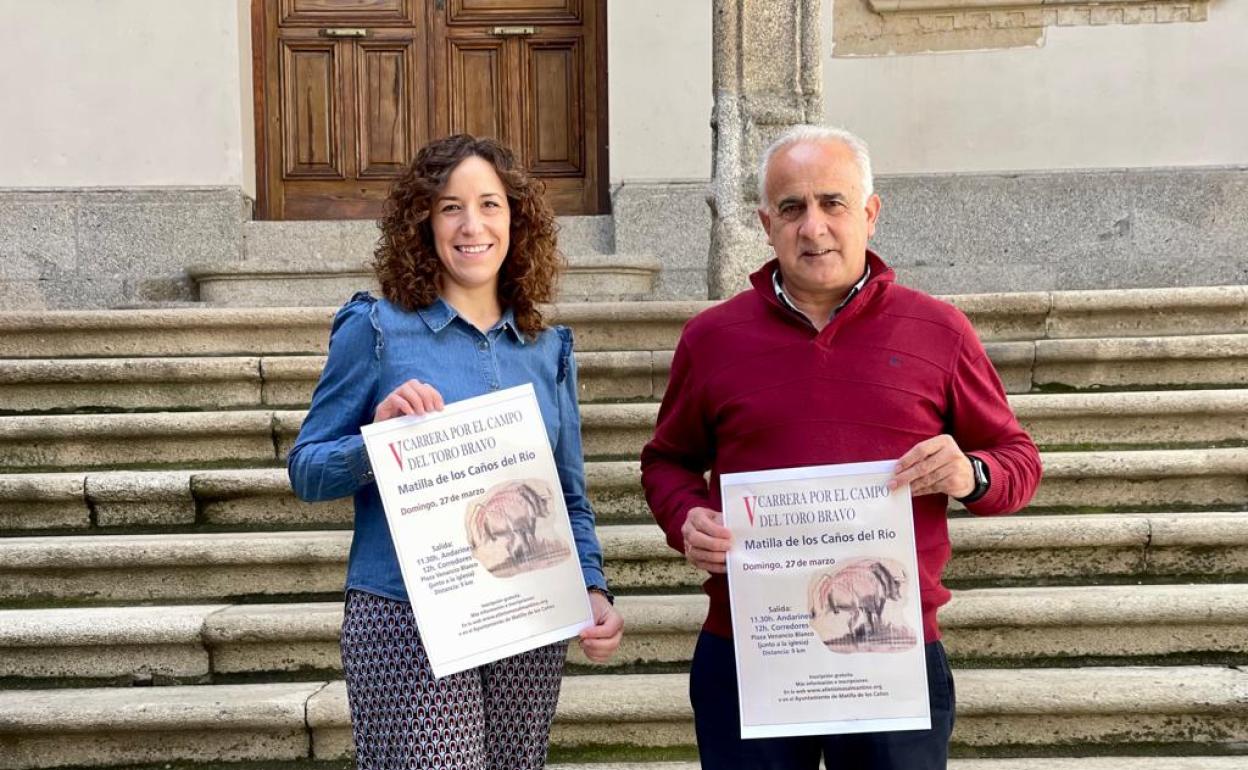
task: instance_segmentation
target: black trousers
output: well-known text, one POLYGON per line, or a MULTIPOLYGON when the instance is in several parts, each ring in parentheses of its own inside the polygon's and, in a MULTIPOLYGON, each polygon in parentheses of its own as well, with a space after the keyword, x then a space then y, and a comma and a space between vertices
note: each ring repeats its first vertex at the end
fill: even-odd
POLYGON ((738 689, 732 641, 702 631, 694 653, 689 685, 702 770, 817 770, 821 755, 828 770, 946 770, 949 740, 954 724, 955 693, 951 671, 941 642, 925 644, 929 697, 932 727, 927 730, 760 739, 740 738, 738 689))

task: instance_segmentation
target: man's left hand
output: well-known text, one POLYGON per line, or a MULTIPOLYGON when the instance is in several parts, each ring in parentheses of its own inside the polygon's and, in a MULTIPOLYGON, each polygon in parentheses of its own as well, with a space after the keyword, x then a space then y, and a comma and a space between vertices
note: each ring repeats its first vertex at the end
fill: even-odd
POLYGON ((624 624, 621 616, 604 595, 596 591, 589 591, 589 597, 594 621, 594 625, 582 630, 579 636, 582 651, 588 659, 596 663, 604 663, 611 657, 620 644, 624 624))
POLYGON ((912 496, 942 493, 955 498, 969 496, 975 489, 973 469, 970 460, 960 449, 951 435, 942 434, 918 443, 899 459, 895 474, 888 484, 889 489, 895 489, 906 483, 910 483, 912 496))

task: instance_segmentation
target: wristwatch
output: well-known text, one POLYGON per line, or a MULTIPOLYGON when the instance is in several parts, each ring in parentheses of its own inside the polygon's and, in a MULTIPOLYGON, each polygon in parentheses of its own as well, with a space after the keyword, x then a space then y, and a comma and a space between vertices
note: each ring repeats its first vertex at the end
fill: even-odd
POLYGON ((988 466, 982 459, 972 454, 966 454, 967 458, 971 463, 975 485, 970 494, 955 499, 964 504, 972 503, 980 499, 988 492, 991 481, 988 466))
POLYGON ((611 605, 613 605, 615 601, 615 596, 610 590, 603 587, 595 586, 591 586, 586 589, 590 592, 598 593, 604 596, 611 605))

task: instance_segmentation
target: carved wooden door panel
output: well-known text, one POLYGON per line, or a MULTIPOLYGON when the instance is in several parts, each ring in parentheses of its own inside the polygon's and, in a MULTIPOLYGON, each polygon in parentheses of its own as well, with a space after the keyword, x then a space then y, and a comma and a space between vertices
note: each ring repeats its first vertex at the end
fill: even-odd
POLYGON ((278 219, 319 219, 376 218, 391 182, 429 135, 427 59, 423 25, 415 22, 422 0, 260 0, 266 36, 256 79, 264 81, 261 148, 260 215, 278 219))
POLYGON ((377 218, 391 182, 428 138, 461 131, 500 138, 516 150, 531 172, 545 181, 552 203, 561 215, 606 212, 605 0, 255 0, 253 19, 256 36, 258 217, 274 219, 377 218))
POLYGON ((605 68, 605 9, 602 0, 445 0, 445 12, 435 13, 432 25, 435 135, 463 132, 498 137, 518 152, 532 174, 545 181, 549 197, 559 214, 603 213, 607 208, 605 181, 606 119, 605 68))

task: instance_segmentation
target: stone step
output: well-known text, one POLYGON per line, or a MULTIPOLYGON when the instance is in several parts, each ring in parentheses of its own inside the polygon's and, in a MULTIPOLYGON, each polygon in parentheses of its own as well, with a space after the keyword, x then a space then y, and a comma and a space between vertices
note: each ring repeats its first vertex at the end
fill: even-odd
MULTIPOLYGON (((11 770, 70 766, 85 767, 123 764, 324 761, 346 759, 352 751, 345 687, 341 681, 298 683, 12 691, 0 692, 0 768, 11 770)), ((963 670, 958 672, 958 722, 953 741, 954 751, 1021 750, 1111 751, 1124 747, 1136 752, 1180 746, 1206 753, 1236 751, 1248 740, 1248 673, 1224 667, 1081 668, 1077 675, 1055 669, 963 670)), ((586 749, 606 743, 648 747, 692 746, 693 740, 686 676, 679 674, 573 676, 565 679, 551 737, 553 749, 586 749)))
MULTIPOLYGON (((292 493, 283 467, 221 470, 111 471, 0 474, 0 531, 116 529, 123 527, 272 527, 276 528, 349 527, 353 518, 350 498, 313 504, 301 502, 292 493)), ((1248 508, 1248 447, 1209 449, 1084 452, 1042 452, 1044 475, 1029 511, 1241 509, 1248 508)), ((637 461, 593 461, 585 464, 589 495, 600 522, 651 522, 651 516, 640 489, 640 470, 637 461)))
POLYGON ((1020 422, 1038 445, 1053 448, 1143 447, 1160 445, 1183 446, 1205 446, 1248 441, 1248 389, 1235 390, 1196 390, 1107 393, 1035 394, 1009 396, 1009 401, 1020 422))
POLYGON ((1248 334, 1211 334, 1194 336, 1043 340, 1034 342, 1034 364, 1030 378, 1030 388, 1131 389, 1216 385, 1242 387, 1248 384, 1248 334))
POLYGON ((379 287, 365 253, 352 258, 307 262, 280 260, 255 260, 197 263, 186 266, 186 271, 197 288, 196 296, 202 302, 214 308, 225 307, 251 308, 260 307, 322 307, 339 305, 358 291, 370 290, 377 294, 379 287))
MULTIPOLYGON (((953 586, 1065 584, 1133 580, 1231 579, 1248 573, 1248 514, 1232 512, 1172 514, 1095 514, 1060 516, 1019 516, 981 519, 961 518, 948 522, 953 552, 944 574, 946 582, 953 586)), ((609 579, 624 590, 665 590, 676 586, 694 590, 706 577, 688 565, 681 556, 666 545, 656 527, 641 525, 614 525, 599 528, 609 579)))
MULTIPOLYGON (((206 642, 209 621, 231 605, 201 605, 72 609, 0 610, 0 680, 61 680, 55 686, 78 686, 83 680, 106 679, 128 684, 173 681, 207 681, 214 668, 206 642)), ((316 614, 318 605, 288 605, 316 614)))
POLYGON ((994 759, 951 759, 948 764, 949 770, 1245 770, 1248 766, 1248 760, 1241 756, 1134 756, 1128 757, 1080 756, 1076 758, 1049 757, 994 759))
MULTIPOLYGON (((1161 757, 1156 756, 1102 757, 1081 756, 1077 758, 1046 757, 994 759, 949 759, 948 770, 1245 770, 1248 766, 1248 760, 1241 756, 1207 756, 1161 757)), ((549 764, 550 770, 700 770, 697 762, 608 762, 583 764, 549 764)))
MULTIPOLYGON (((1076 676, 1057 669, 965 670, 958 672, 958 725, 953 738, 954 750, 999 747, 1119 746, 1191 743, 1207 751, 1218 744, 1233 749, 1248 731, 1248 705, 1243 696, 1248 673, 1221 667, 1125 668, 1081 668, 1076 676)), ((589 746, 602 741, 601 720, 611 720, 611 740, 646 746, 685 745, 693 743, 685 675, 632 675, 602 682, 596 677, 573 677, 566 680, 551 741, 557 746, 589 746)), ((309 704, 309 720, 314 730, 345 721, 345 698, 336 695, 345 688, 334 682, 322 694, 338 699, 309 704)))
POLYGON ((1040 660, 1066 666, 1071 658, 1091 661, 1174 658, 1230 661, 1248 652, 1248 583, 1207 583, 1187 585, 1118 585, 968 589, 955 592, 953 600, 940 611, 940 621, 948 653, 957 660, 996 665, 1040 665, 1040 660))
MULTIPOLYGON (((300 354, 325 353, 332 307, 98 311, 0 312, 0 358, 49 358, 300 354)), ((1248 327, 1248 286, 963 295, 945 297, 968 314, 983 339, 992 341, 1119 337, 1187 336, 1202 334, 1238 334, 1248 327)), ((672 350, 685 320, 713 303, 651 301, 611 303, 566 303, 552 308, 550 319, 576 329, 579 350, 672 350)))
POLYGON ((279 461, 273 439, 275 430, 274 413, 267 411, 224 411, 217 412, 140 413, 134 414, 11 416, 0 417, 0 469, 66 469, 102 467, 168 467, 221 464, 246 465, 273 465, 279 461))
POLYGON ((1248 507, 1248 452, 1241 448, 1178 450, 1069 452, 1043 452, 1041 456, 1044 469, 1042 481, 1028 511, 1126 510, 1131 509, 1155 510, 1229 507, 1238 511, 1248 507))
MULTIPOLYGON (((8 359, 0 362, 0 412, 12 414, 49 412, 201 410, 276 407, 306 407, 326 359, 320 355, 223 357, 50 359, 8 359)), ((580 396, 583 403, 619 400, 659 400, 665 391, 672 352, 668 351, 593 351, 578 354, 580 396)), ((1000 346, 1025 345, 1031 343, 1004 343, 1000 346)))
MULTIPOLYGON (((340 602, 76 608, 0 611, 0 680, 31 681, 63 686, 95 679, 117 684, 221 681, 232 677, 341 671, 338 642, 343 609, 340 602)), ((1001 665, 1084 665, 1101 661, 1216 660, 1223 663, 1241 662, 1248 654, 1248 584, 1217 583, 1188 585, 1037 587, 960 590, 940 613, 945 645, 956 662, 1001 665)), ((703 594, 619 596, 616 605, 625 619, 626 633, 611 666, 688 663, 707 608, 703 594)), ((574 644, 568 660, 575 665, 591 666, 574 644)))
MULTIPOLYGON (((228 601, 238 598, 326 595, 341 591, 350 531, 317 531, 17 537, 0 538, 0 606, 34 607, 52 604, 97 604, 123 602, 228 601)), ((957 519, 948 522, 954 552, 944 575, 953 586, 1144 581, 1235 579, 1248 574, 1248 512, 1207 512, 1176 514, 1106 514, 957 519)), ((652 525, 603 525, 599 529, 608 579, 620 591, 693 590, 706 578, 666 545, 658 528, 652 525)))
POLYGON ((93 767, 166 762, 199 763, 291 761, 308 757, 312 735, 305 717, 307 705, 317 697, 326 698, 326 682, 301 682, 297 683, 138 688, 0 691, 0 770, 28 770, 61 767, 93 767))
MULTIPOLYGON (((1146 447, 1154 444, 1200 446, 1248 442, 1248 389, 1232 390, 1212 390, 1012 395, 1008 400, 1023 426, 1039 446, 1049 448, 1078 447, 1146 447)), ((658 403, 586 404, 581 409, 584 450, 587 457, 637 457, 652 436, 658 413, 658 403)), ((278 441, 283 452, 288 451, 297 434, 299 412, 277 413, 278 441)))
MULTIPOLYGON (((35 358, 39 359, 165 356, 280 355, 325 354, 334 307, 312 308, 224 308, 106 311, 0 312, 0 359, 35 358)), ((578 351, 613 350, 672 350, 684 321, 710 304, 707 302, 662 302, 567 303, 549 307, 548 321, 572 325, 576 330, 578 351)))
POLYGON ((561 277, 558 288, 558 298, 560 302, 642 301, 653 296, 663 267, 661 261, 653 256, 615 253, 609 254, 584 255, 569 252, 568 265, 561 277))
MULTIPOLYGON (((8 413, 61 412, 95 410, 155 411, 164 410, 306 407, 325 360, 322 355, 284 356, 85 359, 13 359, 0 361, 0 403, 8 413)), ((1049 340, 989 343, 986 347, 1009 393, 1026 393, 1036 389, 1121 390, 1162 389, 1176 387, 1238 387, 1248 383, 1248 334, 1085 340, 1049 340)), ((659 400, 666 387, 672 352, 664 351, 591 351, 578 354, 582 403, 659 400)))
MULTIPOLYGON (((337 306, 357 292, 366 290, 381 294, 371 263, 359 256, 314 262, 268 259, 192 264, 185 269, 198 287, 198 299, 215 307, 314 307, 337 306)), ((564 302, 587 302, 644 300, 653 294, 662 264, 653 256, 621 254, 581 254, 570 252, 558 288, 558 300, 564 302)))
MULTIPOLYGON (((288 261, 312 264, 349 258, 368 259, 373 253, 381 234, 375 221, 369 220, 254 220, 243 223, 242 234, 244 259, 260 261, 288 261)), ((609 215, 556 217, 560 249, 565 253, 607 254, 615 251, 614 218, 609 215)))
MULTIPOLYGON (((319 355, 274 356, 56 359, 9 359, 0 362, 0 413, 111 411, 144 411, 294 407, 306 408, 326 358, 319 355)), ((593 351, 577 354, 582 402, 621 400, 658 400, 665 390, 672 352, 668 351, 593 351)), ((1005 347, 1031 343, 1001 343, 1005 347)))
MULTIPOLYGON (((0 417, 0 469, 15 471, 54 469, 199 466, 210 465, 270 465, 284 462, 305 415, 302 411, 247 410, 211 412, 159 412, 77 415, 20 415, 0 417)), ((1211 390, 1011 395, 1010 405, 1038 445, 1048 448, 1135 448, 1155 446, 1199 446, 1238 444, 1248 440, 1248 388, 1235 390, 1211 390)), ((582 408, 584 449, 587 457, 637 457, 652 434, 659 406, 653 402, 638 404, 587 404, 582 408)))
MULTIPOLYGON (((312 221, 252 221, 243 223, 243 260, 239 262, 196 265, 187 269, 199 285, 201 299, 229 306, 277 306, 338 305, 357 290, 375 288, 375 277, 369 264, 381 233, 374 221, 312 221)), ((563 275, 562 294, 566 300, 601 299, 626 296, 643 298, 651 292, 661 265, 652 257, 639 258, 616 254, 613 216, 558 217, 559 250, 568 257, 568 268, 563 275)))

